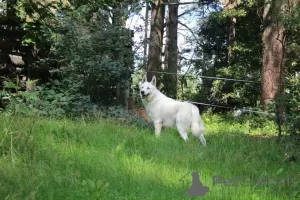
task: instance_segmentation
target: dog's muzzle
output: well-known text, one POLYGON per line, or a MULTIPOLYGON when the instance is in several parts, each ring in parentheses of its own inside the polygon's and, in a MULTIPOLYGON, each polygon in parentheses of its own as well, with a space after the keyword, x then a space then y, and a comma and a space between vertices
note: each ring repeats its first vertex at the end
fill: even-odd
POLYGON ((141 91, 141 95, 142 99, 144 99, 149 96, 150 93, 146 94, 145 95, 144 91, 141 91))

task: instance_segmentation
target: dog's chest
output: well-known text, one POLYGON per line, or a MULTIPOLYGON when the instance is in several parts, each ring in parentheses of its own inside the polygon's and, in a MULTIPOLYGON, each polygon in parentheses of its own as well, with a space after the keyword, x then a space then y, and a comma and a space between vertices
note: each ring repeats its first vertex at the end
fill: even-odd
POLYGON ((161 121, 163 126, 166 127, 171 127, 175 125, 176 120, 176 116, 173 112, 169 112, 166 110, 160 105, 156 104, 157 105, 149 105, 144 107, 146 107, 146 111, 148 115, 149 115, 152 120, 153 121, 157 121, 157 120, 161 121))

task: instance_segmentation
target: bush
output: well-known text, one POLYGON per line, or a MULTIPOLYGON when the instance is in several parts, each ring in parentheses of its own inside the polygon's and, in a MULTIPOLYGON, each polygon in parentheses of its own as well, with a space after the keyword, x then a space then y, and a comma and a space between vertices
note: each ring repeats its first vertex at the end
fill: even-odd
POLYGON ((6 112, 10 113, 14 113, 24 115, 30 115, 53 116, 59 117, 62 116, 78 116, 83 114, 85 115, 90 113, 94 111, 97 107, 90 101, 90 97, 82 94, 79 91, 81 87, 79 83, 75 84, 71 79, 65 79, 61 81, 56 80, 52 81, 41 86, 37 86, 34 91, 24 91, 24 85, 15 83, 11 81, 7 80, 4 83, 4 89, 1 94, 2 98, 2 102, 5 101, 6 107, 6 112), (14 88, 15 92, 11 91, 14 88))

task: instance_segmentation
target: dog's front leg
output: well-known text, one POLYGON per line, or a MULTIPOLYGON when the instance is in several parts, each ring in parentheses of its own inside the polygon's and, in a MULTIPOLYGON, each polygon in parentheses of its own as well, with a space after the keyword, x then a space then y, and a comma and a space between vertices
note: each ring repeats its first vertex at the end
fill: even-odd
POLYGON ((157 122, 156 120, 154 124, 155 128, 155 136, 157 139, 160 135, 162 127, 162 121, 157 120, 157 122))

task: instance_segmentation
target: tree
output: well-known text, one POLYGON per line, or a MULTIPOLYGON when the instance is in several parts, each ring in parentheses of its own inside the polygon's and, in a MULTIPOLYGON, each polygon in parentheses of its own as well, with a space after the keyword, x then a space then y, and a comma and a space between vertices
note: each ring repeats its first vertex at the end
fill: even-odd
POLYGON ((152 1, 151 2, 151 17, 150 34, 149 49, 148 47, 149 52, 148 56, 147 71, 149 71, 147 74, 147 80, 151 80, 154 75, 157 75, 157 73, 153 71, 159 71, 161 68, 161 63, 162 65, 161 58, 162 51, 163 33, 163 21, 164 11, 162 3, 162 0, 154 0, 152 1))
POLYGON ((237 6, 238 2, 238 0, 222 0, 222 2, 224 6, 224 11, 228 13, 225 14, 229 15, 228 32, 228 37, 227 41, 228 49, 228 54, 227 56, 228 64, 230 64, 232 60, 233 49, 234 39, 235 41, 236 28, 236 24, 237 20, 236 16, 234 16, 235 13, 231 11, 237 6))
POLYGON ((263 51, 262 53, 263 57, 262 62, 262 89, 261 102, 263 110, 267 110, 269 101, 275 100, 276 98, 280 96, 281 91, 283 91, 285 79, 285 61, 286 43, 285 30, 283 25, 280 19, 280 14, 283 7, 283 0, 266 0, 265 2, 263 16, 263 24, 264 28, 262 36, 263 47, 263 51))
MULTIPOLYGON (((169 72, 173 75, 167 74, 163 78, 163 85, 164 85, 163 89, 169 97, 176 99, 177 95, 177 87, 175 87, 177 84, 177 73, 178 63, 177 65, 178 57, 178 45, 177 40, 178 18, 178 4, 170 4, 172 5, 168 5, 168 19, 166 23, 166 39, 167 37, 165 52, 165 72, 169 72)), ((178 0, 176 0, 171 3, 178 3, 178 0)))

